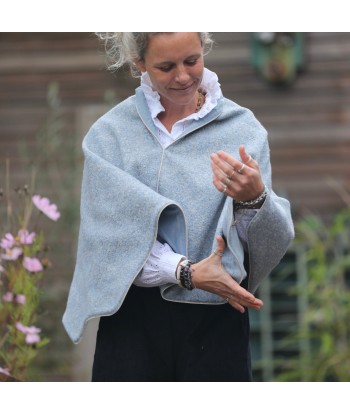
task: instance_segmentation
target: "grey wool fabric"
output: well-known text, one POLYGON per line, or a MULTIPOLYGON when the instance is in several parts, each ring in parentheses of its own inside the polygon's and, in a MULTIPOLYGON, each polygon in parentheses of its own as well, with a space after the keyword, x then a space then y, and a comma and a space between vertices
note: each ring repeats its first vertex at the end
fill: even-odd
MULTIPOLYGON (((63 319, 64 327, 73 342, 80 342, 87 320, 95 317, 114 314, 119 309, 133 281, 142 269, 149 255, 155 239, 168 243, 174 251, 196 262, 210 255, 216 245, 215 238, 216 234, 223 234, 227 242, 223 263, 227 271, 240 283, 247 275, 243 265, 244 253, 234 223, 233 200, 219 192, 212 184, 212 174, 209 155, 222 149, 239 159, 238 149, 240 144, 245 144, 246 150, 259 164, 263 179, 269 190, 268 197, 248 227, 248 243, 250 264, 249 277, 249 290, 254 293, 261 282, 282 259, 295 234, 288 201, 277 196, 271 189, 271 171, 266 131, 250 111, 223 97, 219 101, 216 108, 203 118, 190 124, 181 137, 165 149, 161 146, 142 90, 138 87, 135 95, 122 102, 99 119, 92 127, 83 141, 83 148, 85 159, 81 200, 81 219, 76 266, 63 319)), ((174 284, 168 284, 160 287, 160 295, 170 301, 216 304, 224 303, 222 297, 197 289, 188 291, 174 284)))

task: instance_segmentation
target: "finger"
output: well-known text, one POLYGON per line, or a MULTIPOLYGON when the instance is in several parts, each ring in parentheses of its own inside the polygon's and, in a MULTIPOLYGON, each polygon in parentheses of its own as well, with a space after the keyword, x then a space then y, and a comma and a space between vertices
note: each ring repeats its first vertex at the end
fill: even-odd
POLYGON ((227 190, 227 187, 225 188, 226 185, 223 184, 221 180, 220 180, 216 177, 214 177, 212 182, 218 191, 222 193, 226 190, 227 190))
POLYGON ((244 307, 239 303, 232 300, 229 300, 228 303, 233 307, 242 313, 246 312, 245 311, 245 307, 247 308, 256 309, 254 310, 259 311, 261 307, 247 306, 244 307))
POLYGON ((242 162, 243 163, 247 166, 255 170, 259 170, 259 168, 258 164, 246 150, 244 145, 242 145, 239 147, 239 151, 242 162))
POLYGON ((245 308, 243 306, 236 302, 232 300, 229 300, 228 303, 230 305, 241 313, 243 314, 245 312, 245 308))
POLYGON ((231 155, 221 150, 216 153, 211 156, 211 157, 214 162, 226 175, 231 175, 234 170, 238 170, 241 166, 242 162, 238 160, 231 155))
POLYGON ((256 310, 260 310, 263 305, 264 304, 260 301, 253 303, 249 302, 241 301, 238 300, 233 298, 229 298, 228 302, 238 310, 242 312, 244 312, 245 308, 248 308, 256 310))
POLYGON ((247 165, 252 161, 252 157, 247 153, 244 145, 240 145, 239 150, 240 156, 243 163, 247 165))
POLYGON ((226 246, 225 241, 221 235, 217 235, 216 237, 217 245, 215 249, 212 254, 213 257, 217 257, 215 259, 219 261, 219 263, 221 263, 221 259, 224 253, 225 249, 226 246))
POLYGON ((236 302, 245 307, 250 308, 257 310, 258 310, 263 306, 263 302, 262 301, 258 299, 253 300, 247 300, 239 298, 237 298, 234 296, 230 297, 236 302))
POLYGON ((235 281, 231 280, 231 293, 227 296, 229 297, 243 305, 247 307, 260 308, 263 306, 263 302, 237 283, 235 281))
POLYGON ((215 178, 222 183, 225 183, 228 176, 230 181, 234 172, 233 168, 231 168, 230 173, 225 172, 222 168, 226 168, 226 171, 229 171, 229 167, 226 165, 222 165, 220 168, 219 164, 212 160, 211 165, 212 170, 215 178))
POLYGON ((256 302, 252 304, 247 304, 246 307, 249 308, 259 311, 257 310, 260 310, 263 305, 263 303, 261 302, 256 302))
POLYGON ((220 183, 224 183, 227 177, 230 177, 230 181, 234 173, 234 169, 226 163, 225 163, 219 159, 219 158, 216 154, 211 156, 211 167, 213 174, 214 179, 215 181, 220 183))

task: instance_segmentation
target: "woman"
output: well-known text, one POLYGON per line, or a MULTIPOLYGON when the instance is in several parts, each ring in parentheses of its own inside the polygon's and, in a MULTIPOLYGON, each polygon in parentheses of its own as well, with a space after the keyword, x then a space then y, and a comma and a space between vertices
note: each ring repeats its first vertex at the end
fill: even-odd
POLYGON ((78 342, 88 319, 100 316, 93 371, 93 381, 251 381, 248 308, 259 310, 263 304, 253 294, 261 282, 281 260, 294 236, 289 204, 271 190, 271 175, 267 134, 250 111, 223 97, 216 74, 204 68, 204 51, 211 41, 207 33, 174 33, 119 33, 102 36, 115 54, 115 68, 129 62, 132 71, 141 73, 141 86, 136 89, 136 94, 115 107, 96 122, 84 139, 85 164, 82 188, 81 223, 76 268, 63 321, 67 331, 73 341, 78 342))

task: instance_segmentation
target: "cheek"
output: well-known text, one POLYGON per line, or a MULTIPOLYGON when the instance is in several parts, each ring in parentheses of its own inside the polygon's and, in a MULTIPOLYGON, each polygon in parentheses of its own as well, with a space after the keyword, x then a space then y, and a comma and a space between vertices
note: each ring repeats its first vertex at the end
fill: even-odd
POLYGON ((194 69, 193 67, 193 73, 192 71, 193 76, 195 76, 200 79, 202 79, 203 75, 204 68, 203 64, 199 64, 201 65, 197 65, 194 69))
POLYGON ((153 86, 157 88, 155 89, 158 89, 165 85, 166 83, 166 79, 165 81, 164 76, 159 76, 159 73, 156 77, 155 75, 149 72, 148 72, 149 75, 153 86))
POLYGON ((157 85, 161 88, 165 88, 170 84, 172 83, 173 77, 169 75, 164 75, 157 77, 156 81, 157 85))

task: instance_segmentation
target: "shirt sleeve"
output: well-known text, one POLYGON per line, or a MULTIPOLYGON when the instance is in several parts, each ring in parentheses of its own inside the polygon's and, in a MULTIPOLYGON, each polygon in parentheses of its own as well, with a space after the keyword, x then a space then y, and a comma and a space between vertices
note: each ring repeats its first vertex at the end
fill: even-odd
MULTIPOLYGON (((169 283, 177 283, 175 274, 178 263, 184 258, 182 255, 175 253, 167 243, 163 244, 156 240, 153 246, 149 257, 145 265, 142 270, 134 280, 134 284, 141 287, 154 287, 169 283)), ((247 250, 247 232, 249 224, 256 214, 257 210, 255 209, 246 209, 244 210, 239 210, 235 212, 235 221, 238 235, 243 245, 245 250, 247 250)))
POLYGON ((167 243, 163 244, 156 240, 153 246, 149 257, 145 265, 142 270, 134 280, 134 284, 141 287, 154 287, 169 283, 177 284, 176 275, 175 275, 177 266, 180 260, 184 258, 182 255, 175 253, 167 243))

